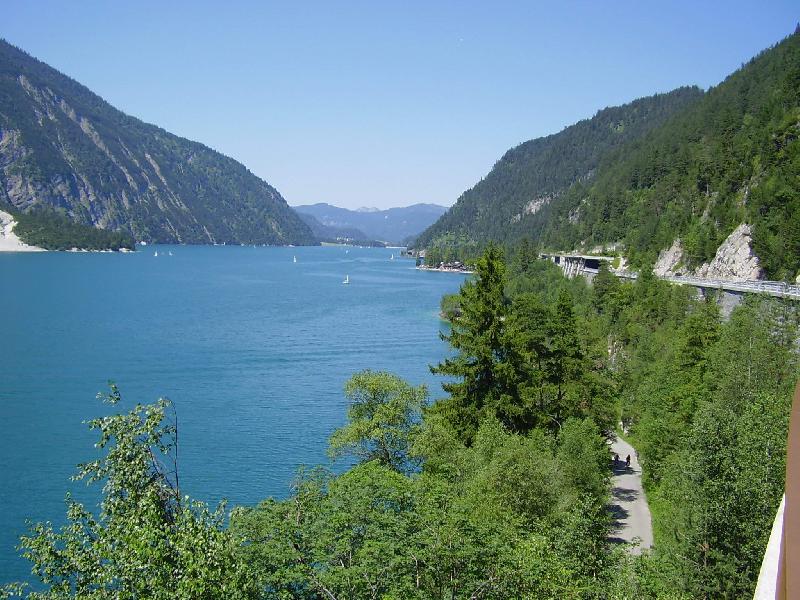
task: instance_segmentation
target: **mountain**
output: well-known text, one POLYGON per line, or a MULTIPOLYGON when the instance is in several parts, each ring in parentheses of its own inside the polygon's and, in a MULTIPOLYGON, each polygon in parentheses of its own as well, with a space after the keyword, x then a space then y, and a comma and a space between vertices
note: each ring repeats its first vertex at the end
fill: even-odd
POLYGON ((593 117, 579 122, 555 134, 525 142, 507 151, 482 180, 461 195, 455 204, 434 224, 420 235, 414 245, 421 247, 447 242, 465 243, 514 240, 524 236, 536 236, 540 221, 562 194, 574 183, 592 179, 603 158, 630 140, 641 137, 682 109, 697 102, 704 95, 698 87, 684 87, 671 92, 640 99, 625 105, 601 110, 593 117))
POLYGON ((611 246, 621 249, 635 266, 651 264, 666 253, 674 255, 673 266, 702 271, 733 238, 741 238, 750 248, 734 246, 759 257, 764 276, 773 279, 794 279, 800 270, 800 35, 796 33, 756 57, 705 94, 696 88, 685 88, 608 109, 557 134, 527 142, 507 152, 483 180, 462 195, 452 209, 417 239, 418 247, 432 247, 438 244, 481 243, 491 240, 512 243, 525 237, 553 250, 589 250, 611 246))
POLYGON ((292 210, 278 192, 241 164, 201 144, 174 135, 122 113, 82 85, 0 39, 0 204, 17 213, 53 209, 75 222, 109 230, 130 231, 137 239, 152 242, 276 244, 311 244, 316 242, 308 226, 292 210))
POLYGON ((704 97, 640 139, 633 141, 607 160, 589 185, 576 185, 553 210, 542 230, 541 241, 551 247, 569 248, 621 242, 632 261, 643 264, 654 261, 658 255, 670 249, 677 254, 676 264, 695 270, 718 260, 717 252, 739 234, 751 232, 750 249, 758 257, 765 276, 771 279, 794 279, 800 269, 800 33, 796 33, 763 52, 706 93, 704 97))
POLYGON ((321 241, 329 241, 345 239, 345 240, 366 241, 369 239, 365 233, 355 228, 328 226, 320 222, 317 218, 310 214, 298 212, 300 217, 310 228, 315 237, 321 241))
POLYGON ((417 235, 448 210, 440 205, 419 203, 406 207, 385 209, 369 208, 363 207, 353 211, 323 203, 316 204, 298 206, 294 207, 297 212, 314 216, 319 222, 328 227, 357 229, 366 234, 367 239, 381 240, 386 242, 399 243, 417 235))

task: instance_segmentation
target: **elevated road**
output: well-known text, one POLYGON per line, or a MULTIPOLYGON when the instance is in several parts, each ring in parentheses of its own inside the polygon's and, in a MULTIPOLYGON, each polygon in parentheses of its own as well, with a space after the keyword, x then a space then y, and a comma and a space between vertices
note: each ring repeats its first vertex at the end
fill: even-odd
MULTIPOLYGON (((734 295, 753 294, 764 294, 776 297, 782 297, 800 301, 800 286, 777 281, 756 280, 746 281, 736 281, 704 278, 680 275, 667 275, 658 278, 680 285, 689 285, 702 290, 720 290, 734 295)), ((591 277, 599 272, 600 264, 604 262, 611 266, 616 257, 591 255, 569 254, 541 254, 540 258, 549 260, 560 266, 567 277, 574 277, 580 275, 591 277)), ((638 273, 630 271, 620 271, 610 268, 610 272, 618 277, 628 279, 634 279, 638 278, 638 273)))

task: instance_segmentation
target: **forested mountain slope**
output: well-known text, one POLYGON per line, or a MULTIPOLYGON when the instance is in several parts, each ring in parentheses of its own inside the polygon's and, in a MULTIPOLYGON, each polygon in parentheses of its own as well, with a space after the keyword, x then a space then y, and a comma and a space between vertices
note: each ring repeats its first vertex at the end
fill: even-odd
POLYGON ((684 87, 671 92, 640 99, 622 106, 603 109, 593 117, 569 126, 559 133, 525 142, 507 152, 494 166, 487 176, 460 197, 454 206, 433 225, 419 236, 416 246, 423 247, 447 240, 462 242, 509 241, 525 236, 537 236, 553 205, 558 203, 559 198, 574 182, 590 180, 604 157, 625 143, 639 138, 682 109, 697 102, 704 94, 698 87, 684 87))
POLYGON ((181 138, 122 113, 83 86, 0 39, 0 203, 16 212, 55 208, 76 222, 107 229, 129 230, 137 239, 160 242, 205 243, 314 244, 312 233, 276 190, 236 161, 201 144, 181 138))
POLYGON ((530 141, 508 152, 485 179, 464 194, 451 211, 419 237, 419 247, 438 243, 481 242, 491 239, 512 242, 526 237, 555 250, 587 249, 621 242, 634 265, 653 262, 660 252, 680 238, 681 262, 690 269, 708 261, 728 235, 743 223, 751 226, 753 248, 768 278, 794 279, 800 269, 800 86, 800 33, 796 33, 761 54, 703 95, 693 87, 638 101, 617 109, 608 109, 551 137, 530 141), (650 107, 650 117, 636 126, 628 120, 636 107, 650 107), (616 120, 635 133, 617 139, 611 134, 616 120))
POLYGON ((623 240, 631 257, 641 263, 652 261, 658 253, 680 236, 685 263, 692 267, 709 260, 722 241, 742 222, 753 226, 753 248, 769 278, 794 278, 800 268, 800 107, 800 34, 796 33, 770 49, 763 52, 677 116, 639 140, 635 140, 605 160, 592 183, 574 186, 552 210, 540 239, 545 245, 561 248, 584 247, 623 240))

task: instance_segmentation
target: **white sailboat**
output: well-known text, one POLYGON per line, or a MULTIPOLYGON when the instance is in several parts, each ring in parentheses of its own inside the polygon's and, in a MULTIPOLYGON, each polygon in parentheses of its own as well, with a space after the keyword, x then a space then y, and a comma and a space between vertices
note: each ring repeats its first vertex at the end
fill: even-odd
POLYGON ((173 254, 170 250, 168 253, 169 256, 173 256, 173 254))
POLYGON ((349 275, 346 275, 346 276, 342 283, 345 284, 345 285, 350 283, 349 279, 349 275))
POLYGON ((156 250, 154 253, 154 257, 158 257, 158 253, 156 250))
POLYGON ((295 256, 293 256, 293 263, 297 263, 297 257, 295 256))
POLYGON ((394 260, 394 254, 391 254, 390 260, 394 260))

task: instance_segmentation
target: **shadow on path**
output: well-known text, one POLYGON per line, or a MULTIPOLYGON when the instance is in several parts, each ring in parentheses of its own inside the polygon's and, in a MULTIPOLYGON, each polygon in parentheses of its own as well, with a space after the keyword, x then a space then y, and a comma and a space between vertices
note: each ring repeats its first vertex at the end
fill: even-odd
POLYGON ((613 522, 608 542, 615 544, 627 544, 630 553, 637 554, 652 546, 652 529, 650 512, 641 482, 641 470, 635 450, 625 441, 618 438, 611 443, 611 452, 624 459, 612 462, 611 495, 608 512, 613 522), (626 464, 625 458, 630 457, 630 465, 626 464))
POLYGON ((618 487, 614 487, 612 490, 612 496, 616 499, 621 500, 625 502, 632 502, 636 500, 640 495, 639 491, 634 489, 618 487))

